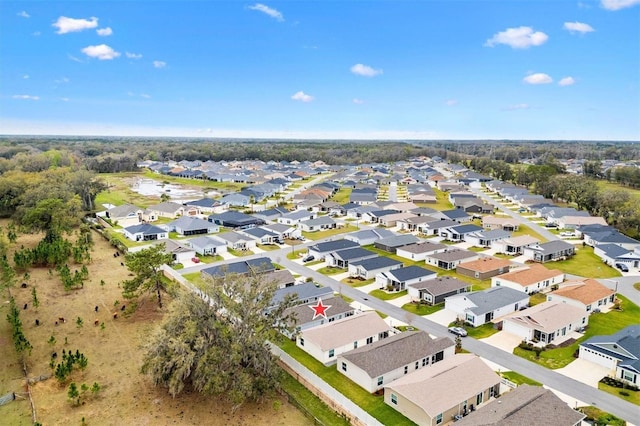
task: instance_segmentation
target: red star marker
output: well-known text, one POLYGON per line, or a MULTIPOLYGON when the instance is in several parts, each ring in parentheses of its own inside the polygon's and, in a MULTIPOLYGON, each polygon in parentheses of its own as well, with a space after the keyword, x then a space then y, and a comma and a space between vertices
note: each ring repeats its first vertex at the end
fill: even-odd
POLYGON ((319 298, 317 303, 315 306, 309 305, 309 306, 313 311, 314 309, 314 315, 312 319, 313 320, 314 320, 319 316, 323 316, 321 317, 327 318, 326 311, 327 310, 332 306, 330 305, 323 305, 321 298, 319 298))

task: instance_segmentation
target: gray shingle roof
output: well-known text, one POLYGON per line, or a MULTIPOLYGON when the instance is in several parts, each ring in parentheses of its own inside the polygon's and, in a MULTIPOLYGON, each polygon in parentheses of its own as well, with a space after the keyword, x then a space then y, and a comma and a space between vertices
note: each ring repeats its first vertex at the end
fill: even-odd
POLYGON ((347 261, 353 259, 358 259, 369 256, 376 255, 376 253, 359 247, 353 247, 355 248, 350 248, 342 250, 337 251, 332 255, 335 257, 347 261))
POLYGON ((355 247, 359 247, 359 244, 353 241, 348 240, 344 239, 340 239, 342 240, 331 241, 315 244, 309 248, 320 253, 325 253, 355 247))
POLYGON ((380 239, 375 244, 380 245, 391 247, 400 247, 421 241, 416 236, 409 234, 399 235, 380 239))
POLYGON ((402 262, 385 256, 377 256, 379 257, 352 262, 350 264, 355 266, 359 266, 367 270, 374 270, 382 268, 389 267, 397 265, 402 264, 402 262))
POLYGON ((124 229, 131 234, 141 233, 145 235, 150 235, 162 233, 166 233, 167 231, 157 226, 149 224, 137 224, 124 229))
POLYGON ((526 293, 504 286, 494 287, 481 291, 470 293, 466 293, 464 296, 477 306, 469 309, 472 312, 477 315, 481 315, 505 306, 516 303, 524 299, 528 300, 529 296, 526 293))
POLYGON ((388 276, 392 276, 400 282, 404 282, 421 277, 436 276, 436 272, 417 266, 416 265, 400 268, 390 271, 386 273, 388 276))
POLYGON ((435 296, 441 295, 466 288, 472 285, 468 283, 449 276, 445 276, 417 283, 411 284, 409 286, 416 289, 429 291, 428 292, 435 296))
POLYGON ((436 353, 454 345, 451 339, 444 337, 433 339, 425 331, 408 331, 378 341, 372 344, 361 347, 342 355, 346 359, 365 371, 371 377, 377 377, 436 353))

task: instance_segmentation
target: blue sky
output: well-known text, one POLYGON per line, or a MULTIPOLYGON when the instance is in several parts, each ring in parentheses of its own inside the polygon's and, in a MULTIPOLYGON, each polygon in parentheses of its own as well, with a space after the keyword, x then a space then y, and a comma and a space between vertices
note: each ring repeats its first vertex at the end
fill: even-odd
POLYGON ((39 134, 300 138, 415 139, 547 139, 640 140, 640 0, 559 1, 363 0, 302 1, 256 2, 235 1, 2 1, 0 20, 0 134, 39 134))

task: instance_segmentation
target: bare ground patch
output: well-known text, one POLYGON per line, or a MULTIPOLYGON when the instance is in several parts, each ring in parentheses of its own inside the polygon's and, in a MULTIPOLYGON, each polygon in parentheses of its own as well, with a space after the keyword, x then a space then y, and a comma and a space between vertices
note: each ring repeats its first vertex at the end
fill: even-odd
MULTIPOLYGON (((128 270, 120 264, 122 257, 113 257, 114 249, 101 237, 94 232, 95 245, 89 270, 90 278, 82 289, 65 292, 56 272, 41 268, 30 270, 29 288, 14 288, 13 293, 19 306, 27 305, 27 309, 20 312, 26 338, 33 344, 33 351, 27 359, 29 378, 51 373, 49 363, 52 352, 57 352, 59 362, 63 350, 80 351, 89 359, 85 372, 75 371, 65 385, 59 385, 55 377, 35 384, 32 388, 39 422, 45 425, 72 423, 79 424, 84 419, 88 425, 116 425, 129 424, 144 425, 195 424, 218 425, 306 425, 311 423, 301 412, 281 398, 275 397, 262 404, 248 404, 233 413, 229 404, 219 399, 195 394, 186 394, 172 399, 164 389, 157 388, 139 372, 142 360, 140 346, 162 318, 165 310, 159 310, 153 297, 141 300, 137 311, 128 317, 120 310, 123 304, 129 304, 122 297, 119 283, 128 277, 128 270), (90 386, 96 381, 102 388, 95 398, 89 391, 80 406, 72 406, 67 399, 67 388, 70 381, 90 386), (31 286, 36 286, 40 305, 36 310, 32 305, 31 286), (82 327, 77 326, 76 321, 79 316, 83 321, 82 327), (50 336, 54 336, 55 344, 48 343, 50 336), (41 326, 34 325, 37 318, 41 326)), ((9 327, 5 319, 7 308, 3 308, 0 329, 0 394, 24 391, 24 380, 11 339, 9 327)), ((0 407, 1 424, 31 425, 31 411, 27 401, 19 401, 0 407)), ((40 235, 21 235, 16 246, 32 247, 40 240, 40 235)))

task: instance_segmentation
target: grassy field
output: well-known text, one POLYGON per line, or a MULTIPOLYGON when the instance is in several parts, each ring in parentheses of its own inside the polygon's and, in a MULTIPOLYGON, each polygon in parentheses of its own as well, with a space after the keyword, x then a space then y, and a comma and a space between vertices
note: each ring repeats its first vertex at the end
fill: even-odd
POLYGON ((495 328, 492 323, 488 323, 477 327, 463 326, 467 331, 469 336, 476 339, 480 339, 485 338, 497 333, 499 330, 495 328))
POLYGON ((369 294, 374 297, 378 298, 382 300, 391 300, 399 298, 408 294, 408 290, 397 292, 390 293, 383 290, 376 289, 376 290, 371 291, 369 294))
POLYGON ((346 426, 350 424, 344 417, 340 416, 332 410, 321 400, 290 375, 285 373, 280 384, 283 390, 289 395, 311 415, 325 425, 346 426))
POLYGON ((365 286, 371 284, 375 282, 375 278, 365 280, 350 278, 346 278, 340 281, 351 286, 355 288, 365 286))
POLYGON ((542 236, 531 228, 525 225, 521 224, 520 224, 518 230, 512 233, 512 237, 527 235, 538 239, 542 242, 546 242, 548 240, 542 236))
POLYGON ((617 295, 621 302, 621 310, 612 310, 607 313, 592 313, 589 318, 589 323, 583 337, 582 337, 567 347, 545 350, 541 353, 539 358, 536 358, 535 352, 524 350, 520 348, 515 348, 513 353, 534 362, 551 369, 563 368, 574 360, 573 354, 578 349, 579 343, 597 335, 610 335, 630 325, 637 324, 640 317, 640 307, 634 304, 622 295, 617 295))
POLYGON ((444 309, 444 303, 439 304, 432 306, 420 303, 408 303, 404 305, 403 304, 402 309, 419 316, 429 315, 444 309))
MULTIPOLYGON (((139 424, 167 425, 182 424, 242 425, 271 424, 285 425, 294 424, 314 424, 281 396, 275 395, 267 398, 263 404, 248 404, 233 412, 230 404, 219 398, 186 392, 173 399, 164 389, 155 387, 147 377, 140 374, 143 352, 139 349, 158 325, 171 302, 171 298, 165 295, 165 307, 159 310, 154 296, 142 297, 135 312, 126 314, 119 308, 125 304, 130 308, 131 302, 123 299, 120 283, 130 278, 128 270, 120 265, 121 258, 113 258, 113 248, 101 236, 94 234, 95 243, 91 263, 87 265, 90 277, 82 289, 65 291, 56 273, 48 274, 48 268, 34 268, 30 270, 29 288, 12 290, 18 305, 28 304, 28 309, 19 311, 26 337, 34 347, 27 359, 28 376, 34 377, 51 373, 49 362, 54 351, 61 355, 63 349, 83 352, 89 361, 85 371, 75 371, 63 386, 54 377, 32 385, 32 392, 39 422, 45 425, 64 424, 84 424, 92 425, 139 424), (70 404, 66 395, 70 381, 91 386, 96 381, 102 389, 96 396, 83 398, 85 402, 77 406, 70 404), (32 306, 31 286, 36 288, 40 303, 37 309, 32 306), (83 319, 83 326, 76 325, 78 316, 83 319), (105 325, 96 328, 94 321, 105 325), (117 319, 111 314, 115 311, 119 312, 117 319), (40 325, 35 327, 35 319, 39 319, 40 325), (67 320, 63 323, 59 321, 60 316, 67 320), (55 343, 48 343, 52 335, 55 343)), ((3 317, 0 327, 0 394, 11 392, 24 393, 24 379, 18 366, 7 324, 3 317)), ((32 425, 31 412, 28 401, 19 400, 1 407, 2 417, 0 423, 15 426, 32 425)), ((35 246, 43 235, 20 235, 17 243, 9 249, 35 246)))
POLYGON ((331 198, 331 200, 340 204, 345 204, 349 202, 349 199, 353 188, 343 187, 331 198))
POLYGON ((277 343, 281 348, 311 371, 381 422, 382 424, 398 426, 405 425, 413 425, 415 424, 389 406, 385 404, 382 396, 376 396, 363 389, 340 373, 334 365, 327 367, 323 365, 304 351, 297 347, 295 343, 287 339, 283 339, 283 341, 277 343))
POLYGON ((434 205, 433 203, 425 204, 425 206, 441 211, 449 210, 453 209, 453 205, 451 203, 448 198, 448 193, 441 191, 437 188, 433 188, 436 196, 436 202, 434 205))
POLYGON ((546 294, 542 293, 536 293, 532 295, 531 295, 529 300, 529 304, 530 306, 534 306, 544 302, 548 299, 547 298, 546 294))
POLYGON ((619 271, 603 263, 601 259, 595 255, 592 247, 586 246, 577 246, 575 255, 569 259, 550 263, 547 265, 551 269, 558 269, 566 273, 592 278, 612 278, 622 276, 619 271))
POLYGON ((324 275, 332 275, 346 272, 346 270, 340 268, 328 266, 321 268, 316 271, 324 275))

